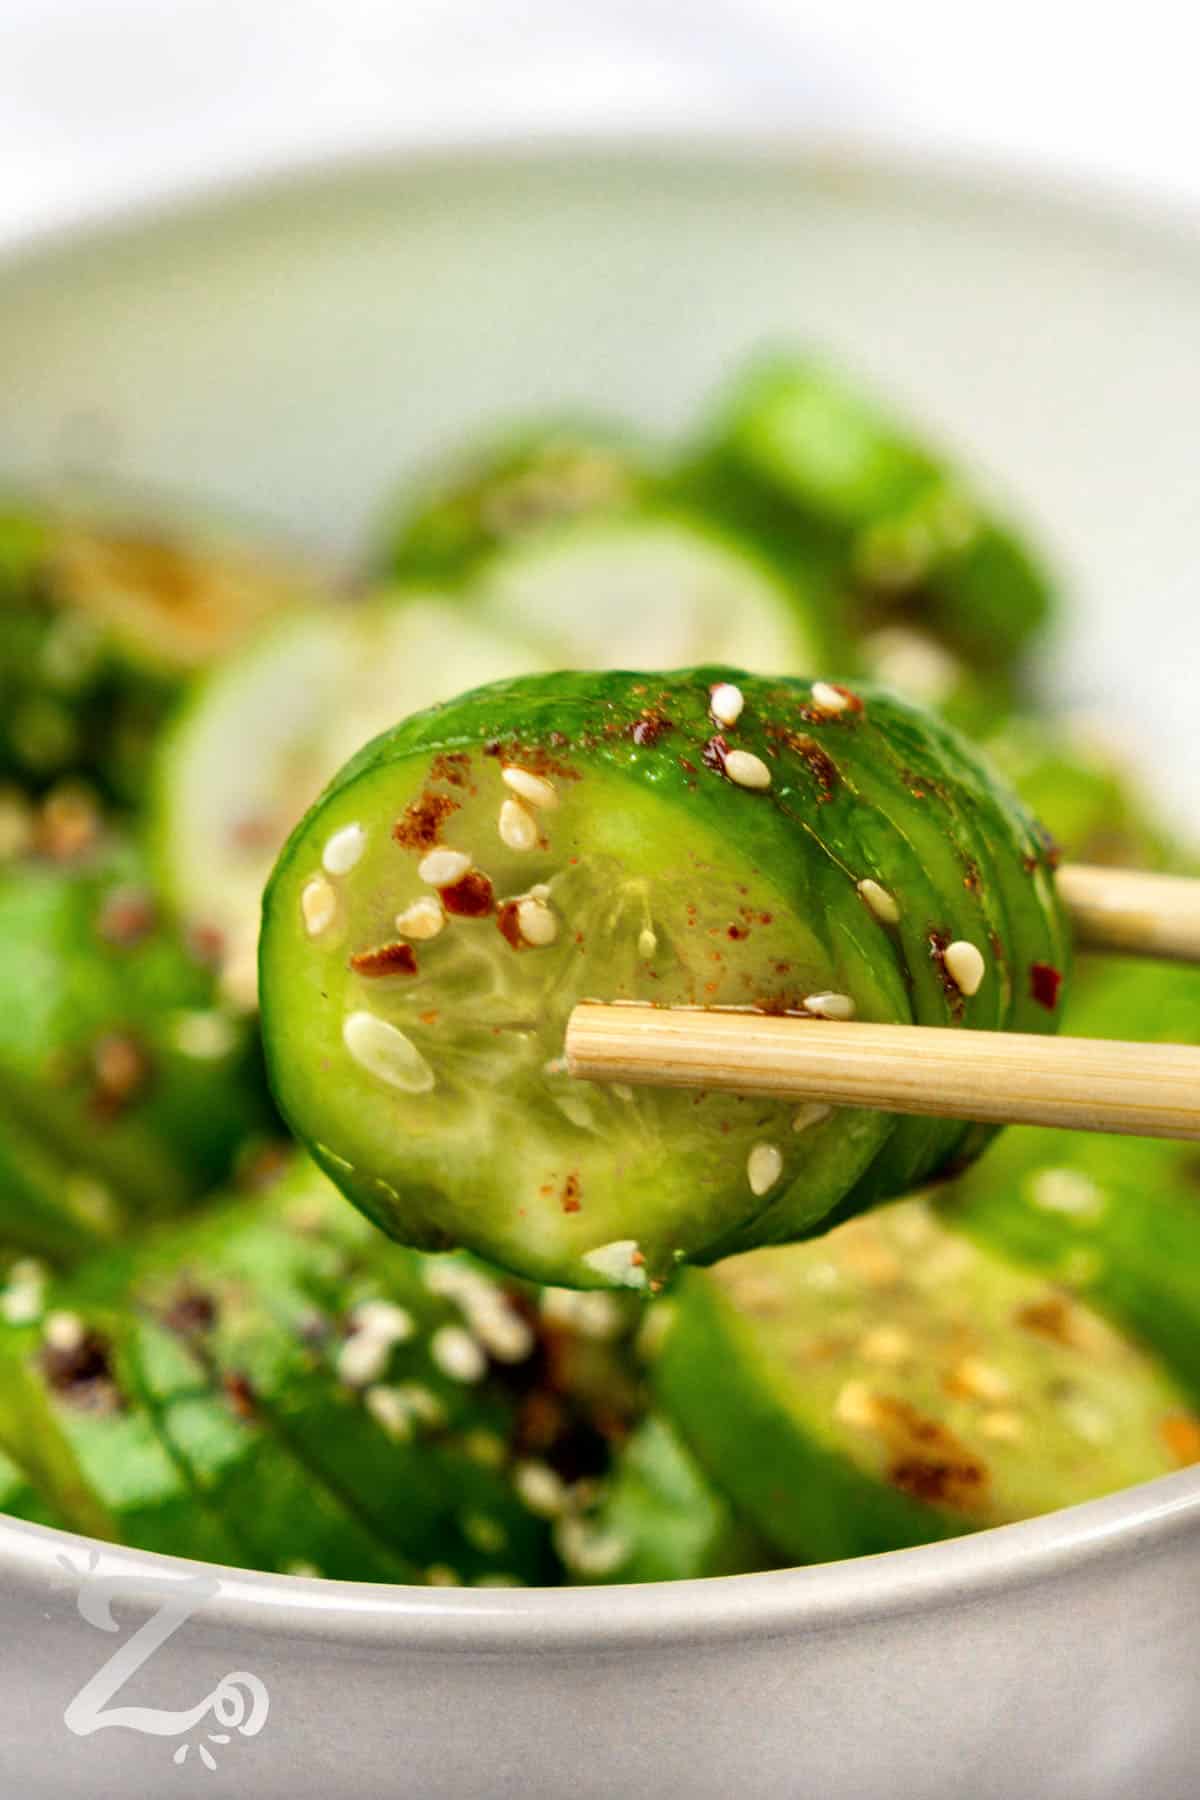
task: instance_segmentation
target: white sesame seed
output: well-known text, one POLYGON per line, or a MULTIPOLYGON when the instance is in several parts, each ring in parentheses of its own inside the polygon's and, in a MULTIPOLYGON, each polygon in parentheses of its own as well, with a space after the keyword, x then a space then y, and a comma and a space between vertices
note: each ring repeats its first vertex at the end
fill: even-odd
POLYGON ((966 940, 955 940, 947 946, 943 954, 944 967, 952 980, 964 996, 971 997, 978 991, 986 972, 985 959, 977 946, 966 940))
POLYGON ((322 875, 317 875, 307 882, 301 893, 301 912, 306 932, 309 937, 318 936, 333 923, 337 910, 337 896, 332 884, 322 875))
POLYGON ((847 709, 851 704, 851 698, 829 683, 819 681, 813 684, 811 691, 812 704, 821 712, 833 715, 839 714, 847 709))
POLYGON ((83 1319, 77 1314, 65 1311, 54 1311, 47 1315, 43 1327, 44 1340, 52 1350, 68 1353, 76 1351, 84 1341, 86 1330, 83 1319))
POLYGON ((418 864, 418 877, 428 885, 438 888, 453 885, 467 873, 471 866, 471 859, 467 854, 440 846, 428 852, 418 864))
POLYGON ((1103 1191, 1084 1173, 1068 1168, 1047 1168, 1039 1171, 1030 1179, 1027 1190, 1029 1203, 1043 1211, 1084 1219, 1096 1219, 1103 1213, 1106 1203, 1103 1191))
POLYGON ((374 1299, 363 1302, 352 1311, 351 1322, 355 1333, 364 1332, 392 1343, 404 1342, 411 1338, 415 1329, 412 1317, 403 1307, 386 1300, 374 1299))
POLYGON ((851 996, 834 992, 820 992, 805 997, 802 1003, 805 1010, 815 1016, 830 1020, 847 1021, 854 1018, 856 1011, 855 1002, 851 996))
POLYGON ((752 1146, 747 1159, 747 1177, 752 1191, 757 1197, 766 1193, 779 1181, 783 1168, 783 1158, 777 1147, 770 1143, 762 1142, 752 1146))
POLYGON ((868 1331, 858 1345, 859 1354, 864 1360, 886 1366, 895 1366, 908 1360, 912 1353, 912 1341, 908 1333, 898 1327, 884 1324, 868 1331))
POLYGON ((857 889, 873 914, 883 923, 896 923, 900 916, 900 909, 893 895, 871 878, 864 878, 857 883, 857 889))
POLYGON ((326 842, 322 856, 322 865, 328 873, 334 875, 344 875, 354 868, 364 852, 367 841, 367 833, 359 823, 351 823, 332 834, 326 842))
POLYGON ((532 772, 516 766, 508 766, 501 770, 502 779, 512 792, 532 806, 548 810, 556 808, 558 804, 558 794, 553 784, 548 780, 532 772))
POLYGON ((771 773, 765 762, 755 754, 741 749, 727 751, 724 760, 724 773, 735 784, 741 787, 754 790, 767 790, 771 784, 771 773))
POLYGON ((964 1390, 973 1398, 993 1403, 1003 1402, 1011 1397, 1012 1387, 1010 1380, 1004 1372, 976 1356, 966 1356, 961 1359, 953 1370, 952 1379, 955 1385, 964 1390))
POLYGON ((517 922, 522 940, 532 947, 545 947, 554 942, 558 934, 558 921, 553 911, 541 901, 528 898, 520 901, 517 907, 517 922))
POLYGON ((529 1511, 540 1517, 551 1518, 563 1513, 567 1500, 567 1488, 561 1477, 549 1465, 539 1461, 525 1461, 517 1464, 513 1472, 513 1483, 518 1496, 529 1511))
POLYGON ((435 1564, 429 1566, 425 1572, 426 1583, 431 1586, 438 1587, 454 1587, 462 1585, 462 1578, 453 1568, 445 1564, 435 1564))
POLYGON ((603 1244, 583 1254, 581 1259, 584 1265, 607 1280, 611 1285, 640 1289, 647 1285, 648 1277, 643 1263, 635 1260, 639 1253, 638 1242, 632 1239, 623 1239, 603 1244))
POLYGON ((802 1132, 822 1122, 832 1114, 833 1108, 825 1103, 810 1102, 799 1109, 793 1118, 792 1129, 796 1132, 802 1132))
POLYGON ((936 707, 948 698, 962 674, 961 664, 932 639, 906 628, 890 628, 878 632, 866 640, 864 648, 868 663, 877 679, 924 705, 936 707))
POLYGON ((617 1336, 622 1328, 624 1315, 621 1305, 612 1294, 602 1290, 580 1290, 549 1287, 541 1291, 540 1310, 546 1319, 578 1332, 580 1336, 601 1341, 617 1336))
POLYGON ((551 889, 549 884, 543 883, 533 884, 529 891, 529 897, 535 900, 548 903, 551 897, 551 889))
POLYGON ((648 961, 652 959, 656 952, 658 945, 658 940, 654 931, 648 927, 644 927, 639 933, 637 944, 638 955, 643 960, 648 961))
POLYGON ((999 1409, 984 1413, 978 1421, 980 1434, 994 1441, 1016 1443, 1024 1436, 1024 1426, 1018 1414, 1009 1410, 999 1409))
POLYGON ((738 686, 727 683, 720 683, 713 687, 710 696, 710 710, 715 721, 724 726, 733 726, 742 713, 744 706, 744 696, 738 686))
POLYGON ((406 1441, 413 1435, 413 1413, 398 1388, 377 1384, 368 1387, 363 1399, 367 1410, 387 1436, 397 1441, 406 1441))
POLYGON ((175 1046, 180 1053, 197 1060, 219 1060, 229 1055, 237 1046, 238 1034, 233 1021, 226 1013, 213 1009, 188 1009, 176 1014, 172 1022, 172 1035, 175 1046))
POLYGON ((40 1317, 44 1304, 47 1276, 44 1266, 32 1260, 21 1260, 10 1269, 8 1281, 0 1296, 0 1313, 8 1324, 15 1326, 31 1324, 40 1317))
POLYGON ((612 1573, 628 1555, 630 1546, 626 1539, 613 1531, 599 1529, 577 1516, 567 1516, 558 1521, 553 1534, 556 1548, 568 1568, 579 1575, 600 1576, 612 1573))
POLYGON ((347 1016, 343 1024, 343 1042, 352 1059, 371 1075, 404 1092, 416 1094, 430 1091, 436 1085, 433 1070, 412 1041, 396 1027, 371 1012, 359 1011, 347 1016))
POLYGON ((833 1416, 837 1422, 858 1429, 872 1429, 878 1421, 878 1407, 876 1399, 865 1382, 853 1379, 843 1385, 834 1403, 833 1416))
POLYGON ((390 1355, 391 1341, 385 1337, 376 1336, 367 1331, 356 1331, 340 1345, 337 1357, 337 1373, 340 1380, 350 1387, 368 1387, 379 1381, 385 1372, 390 1355))
POLYGON ((445 1324, 436 1331, 430 1341, 430 1355, 437 1366, 448 1378, 465 1383, 473 1383, 481 1380, 486 1371, 487 1361, 484 1351, 478 1340, 462 1327, 445 1324))
POLYGON ((423 896, 412 903, 395 917, 395 927, 400 936, 419 941, 431 940, 440 933, 447 921, 439 899, 433 896, 423 896))
POLYGON ((539 836, 539 826, 533 814, 521 799, 511 796, 503 801, 499 812, 498 829, 501 840, 507 848, 516 852, 527 852, 536 846, 539 836))

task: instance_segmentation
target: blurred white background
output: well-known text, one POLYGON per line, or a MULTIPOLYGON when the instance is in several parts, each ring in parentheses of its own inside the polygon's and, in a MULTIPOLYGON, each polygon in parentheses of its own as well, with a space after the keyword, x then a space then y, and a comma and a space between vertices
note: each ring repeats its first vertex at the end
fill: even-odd
POLYGON ((530 0, 0 0, 0 242, 123 206, 301 160, 454 137, 664 128, 715 123, 812 130, 962 149, 1128 184, 1200 206, 1200 112, 1195 103, 1197 16, 1177 0, 1144 0, 1135 8, 1102 8, 1055 0, 1015 0, 987 9, 953 0, 530 0))

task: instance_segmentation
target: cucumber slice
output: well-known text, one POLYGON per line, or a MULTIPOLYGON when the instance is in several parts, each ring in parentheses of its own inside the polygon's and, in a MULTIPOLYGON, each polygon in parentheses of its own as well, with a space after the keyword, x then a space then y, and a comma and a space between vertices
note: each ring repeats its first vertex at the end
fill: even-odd
POLYGON ((851 384, 803 357, 782 357, 751 369, 736 386, 690 480, 720 512, 726 482, 743 517, 755 504, 736 496, 759 487, 766 491, 760 510, 776 559, 819 568, 847 614, 845 628, 853 642, 871 630, 905 628, 930 636, 989 677, 1011 667, 1049 617, 1051 598, 1047 578, 1021 542, 946 465, 851 384))
MULTIPOLYGON (((1024 1128, 1007 1133, 983 1163, 941 1201, 949 1221, 983 1243, 1045 1274, 1069 1294, 1080 1295, 1151 1348, 1200 1402, 1200 1179, 1193 1145, 1024 1128)), ((1073 998, 1065 1024, 1075 1035, 1168 1042, 1200 1040, 1200 972, 1139 963, 1106 963, 1092 973, 1073 998)))
MULTIPOLYGON (((271 1119, 258 1074, 258 1048, 247 1025, 216 1005, 212 974, 162 920, 136 858, 118 846, 101 846, 72 866, 27 859, 0 872, 0 1075, 4 1083, 4 1116, 41 1146, 41 1157, 15 1150, 25 1182, 28 1220, 31 1231, 50 1226, 46 1206, 37 1220, 28 1186, 45 1186, 47 1160, 64 1168, 64 1181, 81 1175, 107 1185, 120 1199, 112 1203, 147 1216, 177 1207, 226 1174, 240 1146, 271 1119)), ((92 1187, 90 1204, 102 1229, 119 1219, 92 1187)), ((65 1188, 58 1218, 66 1226, 75 1202, 65 1188)))
POLYGON ((928 1178, 966 1144, 963 1126, 846 1110, 796 1131, 796 1107, 728 1096, 576 1087, 562 1071, 562 1030, 581 996, 820 1013, 853 1004, 861 1018, 1047 1031, 1056 1018, 1031 997, 1031 968, 1065 965, 1066 938, 1043 851, 1030 822, 951 735, 894 699, 709 667, 666 676, 560 674, 497 685, 405 722, 354 758, 291 838, 267 890, 261 951, 264 1033, 273 1084, 284 1114, 340 1188, 391 1234, 422 1247, 465 1246, 525 1276, 569 1285, 656 1287, 678 1264, 818 1231, 830 1214, 928 1178), (981 946, 988 972, 970 996, 956 984, 942 946, 962 941, 981 946), (743 710, 720 730, 709 709, 732 713, 734 687, 743 710))
POLYGON ((648 493, 652 484, 648 463, 622 429, 596 421, 563 420, 509 430, 435 474, 416 498, 406 494, 389 513, 381 530, 375 559, 383 570, 404 581, 458 583, 492 552, 563 521, 623 511, 648 493))
POLYGON ((124 798, 140 797, 149 748, 183 682, 246 638, 266 617, 316 599, 319 583, 312 574, 207 521, 183 517, 172 507, 148 524, 146 502, 132 496, 68 505, 30 501, 11 504, 0 514, 0 614, 5 619, 0 652, 0 760, 38 782, 72 772, 94 775, 124 798))
POLYGON ((539 665, 537 655, 490 628, 474 611, 431 594, 397 592, 367 605, 311 610, 274 626, 208 677, 173 721, 159 750, 153 797, 153 831, 159 880, 178 914, 221 944, 224 992, 232 1004, 252 1008, 256 999, 256 954, 262 891, 275 858, 289 832, 334 772, 361 743, 393 722, 398 713, 448 696, 468 684, 524 672, 539 665))
POLYGON ((548 664, 564 667, 658 669, 702 662, 729 661, 762 673, 797 671, 818 662, 823 648, 801 593, 784 583, 752 548, 702 519, 681 513, 644 510, 636 515, 575 522, 544 530, 492 557, 478 574, 475 590, 489 615, 502 626, 542 646, 548 664))
POLYGON ((110 1242, 126 1224, 126 1212, 112 1190, 93 1176, 62 1157, 48 1137, 28 1131, 0 1105, 0 1243, 61 1263, 72 1262, 110 1242))
POLYGON ((1052 1510, 1165 1473, 1200 1457, 1200 1426, 1181 1391, 1153 1358, 1083 1305, 941 1225, 926 1204, 913 1200, 853 1222, 817 1245, 756 1252, 709 1272, 689 1271, 671 1300, 653 1371, 659 1401, 697 1457, 777 1549, 798 1560, 829 1560, 938 1539, 1052 1510))

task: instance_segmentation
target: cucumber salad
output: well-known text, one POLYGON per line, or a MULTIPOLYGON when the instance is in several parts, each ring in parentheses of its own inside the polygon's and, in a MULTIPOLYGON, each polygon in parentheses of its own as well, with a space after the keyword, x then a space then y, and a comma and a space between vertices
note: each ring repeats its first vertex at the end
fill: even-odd
POLYGON ((1058 600, 1040 553, 976 481, 840 372, 797 354, 761 360, 733 380, 675 445, 579 413, 503 426, 384 497, 353 569, 167 495, 82 491, 0 493, 0 1509, 32 1524, 236 1567, 343 1580, 496 1586, 671 1580, 865 1555, 1030 1517, 1200 1462, 1200 1171, 1186 1146, 955 1121, 571 1079, 563 1056, 566 1019, 584 998, 845 1020, 1187 1041, 1200 1029, 1200 974, 1092 958, 1076 969, 1052 874, 1059 858, 1183 871, 1196 859, 1146 803, 1114 740, 1040 700, 1039 653, 1058 600))

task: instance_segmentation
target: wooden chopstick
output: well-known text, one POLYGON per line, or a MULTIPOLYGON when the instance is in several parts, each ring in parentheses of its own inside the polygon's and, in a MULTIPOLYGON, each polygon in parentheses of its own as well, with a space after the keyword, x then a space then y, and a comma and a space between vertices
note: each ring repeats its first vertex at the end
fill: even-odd
POLYGON ((848 1023, 743 1012, 588 1003, 576 1005, 568 1022, 565 1050, 569 1074, 591 1080, 726 1091, 922 1115, 1051 1126, 1153 1137, 1200 1139, 1200 1048, 890 1024, 848 1023))
POLYGON ((1070 916, 1079 947, 1186 962, 1200 962, 1200 880, 1194 878, 1070 863, 1057 871, 1057 888, 1070 916))

